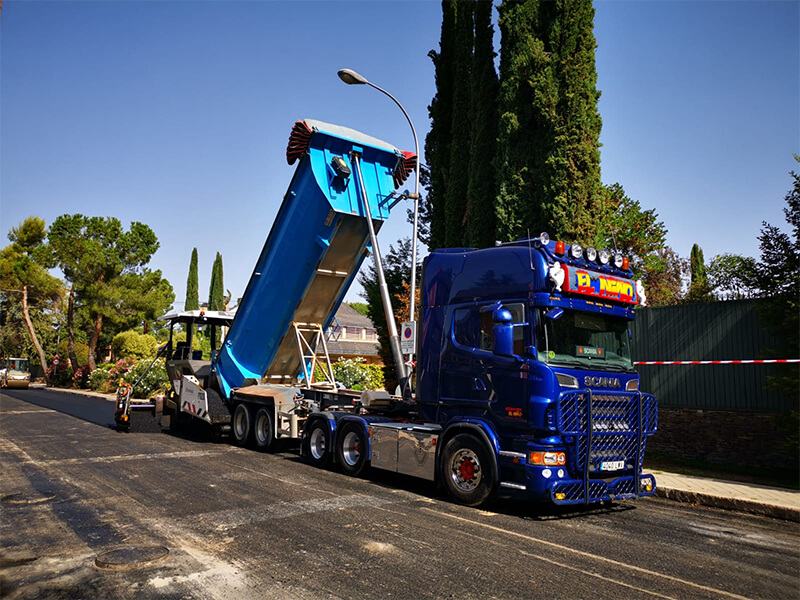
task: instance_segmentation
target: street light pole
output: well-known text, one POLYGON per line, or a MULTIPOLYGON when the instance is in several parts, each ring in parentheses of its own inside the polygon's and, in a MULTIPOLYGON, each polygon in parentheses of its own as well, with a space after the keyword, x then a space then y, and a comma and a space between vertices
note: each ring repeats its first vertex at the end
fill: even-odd
POLYGON ((396 98, 385 90, 369 81, 361 75, 350 69, 342 69, 338 71, 339 78, 348 85, 367 85, 381 92, 390 98, 401 109, 411 128, 414 139, 416 160, 415 171, 415 186, 414 193, 410 196, 414 201, 413 242, 412 253, 410 303, 409 312, 409 321, 415 321, 416 275, 419 201, 420 159, 418 137, 412 121, 404 108, 396 98))

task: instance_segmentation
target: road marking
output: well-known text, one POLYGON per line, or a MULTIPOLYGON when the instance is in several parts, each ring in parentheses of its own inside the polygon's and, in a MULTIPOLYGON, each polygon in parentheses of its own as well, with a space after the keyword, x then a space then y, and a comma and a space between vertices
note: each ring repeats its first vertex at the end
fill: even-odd
POLYGON ((48 409, 42 409, 38 410, 18 410, 0 411, 0 415, 5 416, 10 415, 29 414, 33 413, 42 414, 59 414, 57 411, 48 409))
POLYGON ((421 510, 456 520, 465 522, 532 542, 545 545, 587 558, 611 564, 618 567, 638 572, 649 576, 656 577, 705 591, 740 600, 750 600, 746 597, 692 582, 654 571, 575 549, 546 540, 530 536, 454 515, 421 506, 421 510))
POLYGON ((636 586, 586 570, 553 560, 544 556, 519 550, 519 552, 525 556, 532 557, 554 565, 559 567, 568 569, 624 587, 632 589, 653 596, 670 600, 679 600, 678 598, 661 594, 647 589, 636 586))

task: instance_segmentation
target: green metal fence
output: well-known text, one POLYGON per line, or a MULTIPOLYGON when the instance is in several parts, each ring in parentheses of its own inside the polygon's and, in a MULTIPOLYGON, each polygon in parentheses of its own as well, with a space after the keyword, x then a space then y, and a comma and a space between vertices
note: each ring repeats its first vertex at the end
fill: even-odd
MULTIPOLYGON (((687 360, 736 360, 764 358, 763 352, 768 348, 778 346, 778 341, 761 327, 764 316, 757 311, 757 300, 730 301, 638 309, 636 320, 632 325, 635 361, 687 360)), ((767 377, 773 366, 751 365, 672 365, 638 366, 642 390, 656 395, 661 406, 675 408, 777 412, 794 408, 797 399, 787 398, 767 388, 767 377)))

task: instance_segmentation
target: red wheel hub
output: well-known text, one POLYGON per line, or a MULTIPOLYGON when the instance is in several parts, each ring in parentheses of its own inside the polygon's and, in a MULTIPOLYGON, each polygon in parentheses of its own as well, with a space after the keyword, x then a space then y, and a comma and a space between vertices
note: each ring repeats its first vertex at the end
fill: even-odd
POLYGON ((474 466, 471 461, 467 460, 463 460, 460 466, 460 470, 462 478, 466 480, 472 480, 475 473, 474 466))

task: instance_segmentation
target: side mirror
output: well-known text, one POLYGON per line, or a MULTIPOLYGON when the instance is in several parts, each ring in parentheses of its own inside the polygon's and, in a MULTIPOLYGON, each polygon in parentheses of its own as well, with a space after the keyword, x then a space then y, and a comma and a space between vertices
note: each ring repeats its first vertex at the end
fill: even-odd
POLYGON ((514 340, 512 320, 512 316, 509 310, 503 308, 499 308, 493 311, 492 318, 494 323, 493 330, 493 345, 492 349, 493 353, 502 356, 514 356, 514 340))

